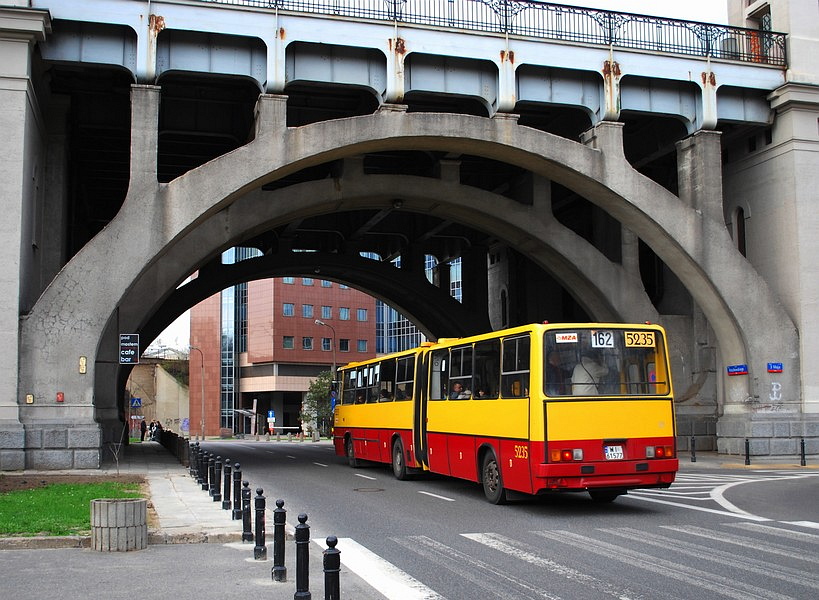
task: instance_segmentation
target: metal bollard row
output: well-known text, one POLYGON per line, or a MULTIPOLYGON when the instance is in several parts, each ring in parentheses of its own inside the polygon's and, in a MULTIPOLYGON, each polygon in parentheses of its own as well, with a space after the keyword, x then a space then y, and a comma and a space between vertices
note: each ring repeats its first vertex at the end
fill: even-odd
MULTIPOLYGON (((232 510, 232 520, 242 520, 242 542, 254 542, 254 559, 261 561, 267 560, 265 512, 266 514, 266 500, 261 487, 257 488, 252 510, 250 482, 242 479, 241 465, 237 462, 231 467, 230 460, 203 450, 198 441, 189 443, 189 474, 215 501, 222 501, 222 510, 232 510)), ((298 517, 299 524, 295 528, 296 575, 294 600, 311 600, 312 596, 309 587, 309 567, 310 527, 307 523, 308 515, 302 512, 298 517)), ((283 499, 276 499, 276 508, 273 512, 273 564, 270 577, 277 582, 285 582, 287 578, 287 569, 285 565, 285 538, 286 512, 283 499)), ((323 564, 325 600, 340 600, 340 552, 336 547, 339 541, 334 535, 326 538, 327 549, 323 551, 323 564)))

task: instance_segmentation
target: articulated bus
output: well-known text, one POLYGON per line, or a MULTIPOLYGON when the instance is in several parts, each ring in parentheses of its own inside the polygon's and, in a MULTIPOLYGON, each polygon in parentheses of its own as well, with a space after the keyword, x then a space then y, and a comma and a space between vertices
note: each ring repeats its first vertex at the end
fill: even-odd
POLYGON ((503 504, 513 492, 532 494, 587 491, 594 501, 609 502, 633 488, 669 488, 677 471, 672 387, 664 329, 656 324, 545 324, 527 325, 475 336, 427 343, 418 348, 344 366, 339 370, 340 392, 334 414, 334 442, 336 455, 345 456, 353 468, 364 462, 391 463, 395 477, 401 480, 425 471, 479 482, 489 502, 503 504))

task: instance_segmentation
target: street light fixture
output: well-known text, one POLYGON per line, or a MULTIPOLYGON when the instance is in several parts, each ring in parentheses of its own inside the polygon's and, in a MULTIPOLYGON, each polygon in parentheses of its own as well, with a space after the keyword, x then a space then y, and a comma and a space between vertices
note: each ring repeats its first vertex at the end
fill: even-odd
POLYGON ((328 327, 332 330, 332 342, 333 362, 331 378, 334 383, 336 379, 336 334, 335 330, 333 326, 319 319, 315 319, 315 324, 328 327))
POLYGON ((205 399, 204 376, 204 356, 202 350, 195 346, 190 346, 190 350, 195 350, 199 352, 201 360, 200 370, 201 384, 201 403, 200 422, 201 440, 204 441, 205 437, 205 399))

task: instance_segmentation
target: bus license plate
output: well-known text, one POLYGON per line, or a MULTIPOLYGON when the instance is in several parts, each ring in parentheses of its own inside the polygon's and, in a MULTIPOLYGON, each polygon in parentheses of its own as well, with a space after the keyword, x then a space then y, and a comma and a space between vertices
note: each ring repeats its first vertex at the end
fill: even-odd
POLYGON ((621 460, 624 458, 622 445, 614 445, 612 446, 604 446, 605 456, 607 460, 621 460))

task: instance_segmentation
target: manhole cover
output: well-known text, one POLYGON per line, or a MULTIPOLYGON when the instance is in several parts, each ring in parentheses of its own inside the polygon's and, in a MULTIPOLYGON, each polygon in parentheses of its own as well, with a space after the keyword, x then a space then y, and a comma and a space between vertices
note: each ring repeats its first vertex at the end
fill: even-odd
POLYGON ((354 488, 354 491, 359 492, 363 492, 367 493, 374 492, 382 492, 385 490, 382 488, 354 488))

